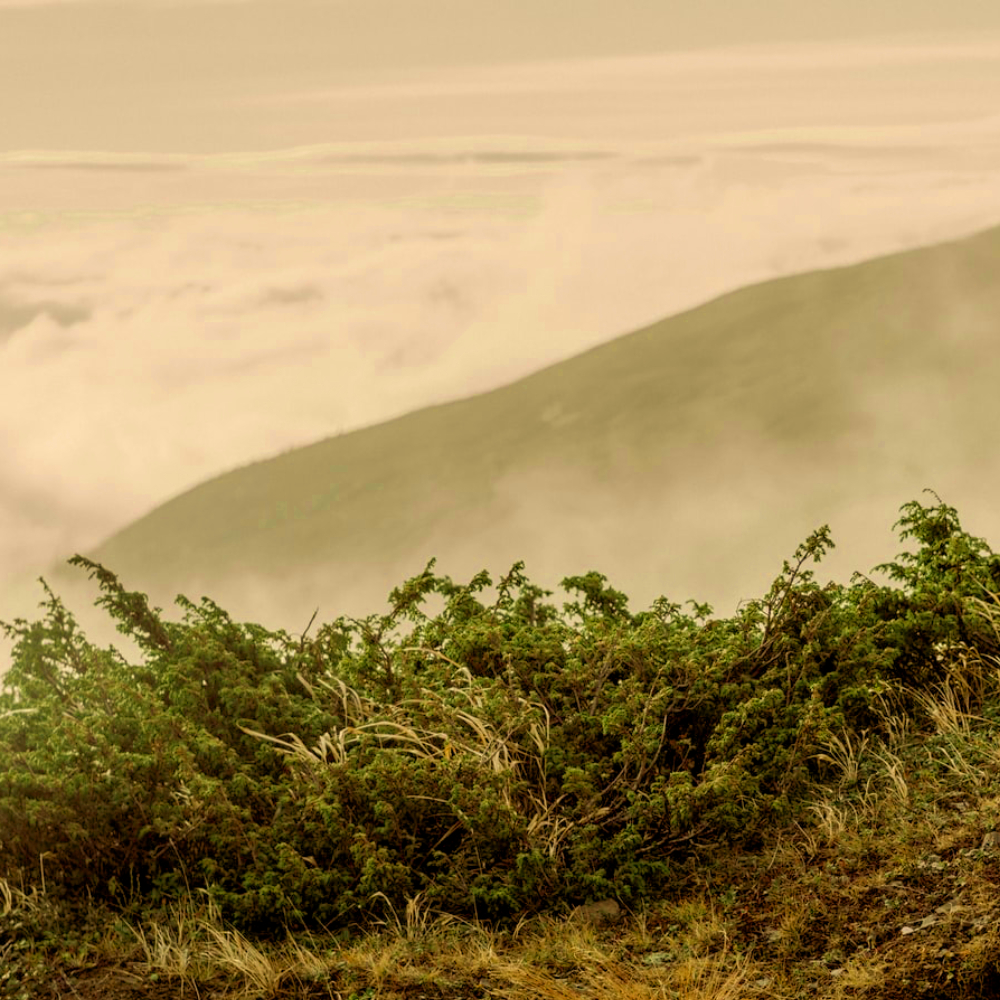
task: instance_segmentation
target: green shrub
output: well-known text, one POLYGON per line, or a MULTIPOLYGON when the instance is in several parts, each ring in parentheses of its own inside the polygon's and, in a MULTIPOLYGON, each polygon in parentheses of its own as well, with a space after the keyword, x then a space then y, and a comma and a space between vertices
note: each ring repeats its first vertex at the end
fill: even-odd
POLYGON ((213 602, 178 599, 185 617, 173 624, 106 569, 79 556, 72 561, 98 579, 101 603, 143 652, 138 664, 88 642, 65 607, 47 587, 43 618, 3 626, 16 645, 0 702, 0 876, 62 896, 141 906, 205 889, 237 925, 260 932, 292 925, 339 927, 399 912, 418 893, 431 909, 494 920, 610 895, 635 901, 657 890, 683 855, 726 839, 750 842, 764 826, 793 817, 824 764, 816 753, 837 733, 879 728, 878 700, 889 692, 903 700, 942 681, 948 668, 940 651, 959 645, 981 658, 998 654, 998 636, 980 599, 1000 591, 1000 562, 983 541, 964 534, 953 509, 907 503, 898 526, 919 548, 880 569, 891 582, 818 585, 810 568, 832 544, 826 527, 806 539, 765 596, 724 620, 693 601, 688 611, 662 598, 638 614, 599 572, 563 580, 571 599, 558 609, 517 564, 495 586, 485 572, 462 586, 427 569, 392 592, 386 614, 326 623, 309 639, 235 622, 213 602))

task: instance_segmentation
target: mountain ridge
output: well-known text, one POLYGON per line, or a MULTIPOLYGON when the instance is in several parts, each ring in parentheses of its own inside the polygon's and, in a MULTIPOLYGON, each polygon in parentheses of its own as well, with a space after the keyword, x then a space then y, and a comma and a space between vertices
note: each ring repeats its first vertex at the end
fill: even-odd
MULTIPOLYGON (((775 278, 734 291, 601 344, 495 389, 432 406, 243 465, 185 491, 116 533, 88 553, 136 585, 167 597, 199 586, 212 596, 238 593, 232 582, 295 590, 300 600, 346 593, 363 581, 367 601, 438 555, 440 570, 460 574, 524 558, 547 574, 597 568, 619 578, 631 555, 649 555, 649 540, 614 523, 625 511, 635 530, 660 520, 665 543, 707 545, 707 559, 719 547, 703 537, 712 520, 744 555, 773 560, 777 535, 793 547, 783 528, 802 534, 840 509, 890 495, 897 506, 925 485, 947 491, 967 479, 970 443, 960 431, 1000 411, 988 390, 998 366, 991 356, 1000 296, 991 276, 1000 273, 1000 227, 971 236, 834 268, 775 278), (558 565, 561 552, 594 565, 558 565), (732 509, 734 492, 747 509, 732 509), (911 429, 921 440, 902 440, 911 429)), ((695 586, 712 575, 694 573, 695 586)), ((677 560, 690 568, 694 554, 677 560)))

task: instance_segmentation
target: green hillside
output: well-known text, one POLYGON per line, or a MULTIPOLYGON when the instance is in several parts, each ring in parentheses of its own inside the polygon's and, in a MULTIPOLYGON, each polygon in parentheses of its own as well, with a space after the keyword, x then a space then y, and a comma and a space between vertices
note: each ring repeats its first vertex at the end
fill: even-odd
POLYGON ((850 570, 891 554, 867 546, 888 536, 883 514, 928 485, 966 512, 972 529, 988 536, 994 526, 979 521, 999 467, 990 439, 1000 423, 1000 353, 996 350, 1000 304, 1000 229, 842 268, 774 280, 748 287, 624 336, 499 389, 329 439, 221 475, 155 509, 88 554, 164 603, 180 592, 211 595, 243 615, 292 612, 320 603, 324 615, 365 610, 434 555, 440 570, 458 577, 486 567, 498 572, 520 558, 542 583, 597 567, 641 603, 663 593, 729 603, 756 592, 773 573, 774 553, 788 551, 820 522, 830 523, 850 570))

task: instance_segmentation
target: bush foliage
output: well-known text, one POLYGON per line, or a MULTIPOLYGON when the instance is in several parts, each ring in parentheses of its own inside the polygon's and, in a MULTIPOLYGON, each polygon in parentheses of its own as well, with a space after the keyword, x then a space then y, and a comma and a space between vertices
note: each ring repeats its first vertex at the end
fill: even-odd
POLYGON ((485 572, 459 586, 432 566, 392 592, 387 613, 326 623, 311 638, 237 622, 208 598, 196 605, 182 597, 183 621, 171 623, 107 569, 78 555, 72 561, 98 580, 101 604, 143 651, 139 663, 88 642, 59 598, 46 586, 41 620, 3 625, 16 646, 0 699, 0 876, 60 898, 96 898, 125 907, 153 905, 203 889, 236 925, 259 932, 291 926, 345 927, 399 911, 418 896, 433 910, 494 920, 608 896, 634 903, 666 884, 679 858, 724 842, 751 846, 765 826, 795 818, 826 764, 819 750, 839 735, 879 731, 886 697, 905 703, 919 716, 920 693, 946 681, 948 648, 985 660, 1000 653, 1000 643, 983 602, 1000 591, 1000 558, 961 528, 956 511, 936 499, 933 505, 905 504, 897 528, 916 547, 878 569, 887 583, 856 575, 850 585, 817 583, 812 567, 832 544, 827 527, 807 538, 765 594, 725 620, 693 601, 685 608, 661 598, 646 611, 631 613, 625 596, 596 571, 562 581, 571 599, 559 609, 517 564, 495 584, 485 572))

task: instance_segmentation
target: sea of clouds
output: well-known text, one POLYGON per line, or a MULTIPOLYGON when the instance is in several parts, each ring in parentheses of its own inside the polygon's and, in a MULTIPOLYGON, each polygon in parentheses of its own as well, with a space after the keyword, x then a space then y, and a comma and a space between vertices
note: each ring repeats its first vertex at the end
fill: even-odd
MULTIPOLYGON (((399 138, 338 141, 278 150, 212 155, 21 149, 0 154, 0 575, 24 579, 91 545, 175 494, 230 468, 426 405, 490 388, 743 284, 963 235, 1000 221, 1000 119, 970 112, 960 100, 1000 50, 981 46, 917 51, 826 50, 826 63, 789 49, 781 58, 638 57, 506 74, 496 68, 392 87, 274 95, 275 107, 322 110, 352 102, 353 114, 400 122, 399 138), (945 68, 973 67, 965 86, 936 84, 945 68), (479 95, 481 128, 475 129, 467 106, 479 95), (426 116, 423 137, 413 120, 422 107, 426 116)), ((3 598, 0 620, 26 611, 24 588, 3 598)))

